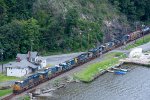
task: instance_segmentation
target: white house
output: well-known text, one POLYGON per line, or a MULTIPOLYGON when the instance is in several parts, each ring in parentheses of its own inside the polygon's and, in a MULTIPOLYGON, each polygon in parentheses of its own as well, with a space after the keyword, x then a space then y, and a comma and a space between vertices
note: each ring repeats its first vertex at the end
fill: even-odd
POLYGON ((11 62, 6 68, 6 72, 7 76, 12 76, 21 77, 26 75, 32 72, 38 68, 39 67, 31 63, 24 59, 25 60, 23 60, 19 62, 11 62))
POLYGON ((37 58, 35 63, 40 66, 38 68, 38 69, 42 69, 42 68, 46 67, 47 63, 45 58, 43 57, 39 57, 37 58))
POLYGON ((30 52, 29 50, 28 54, 28 58, 29 62, 35 63, 38 57, 38 52, 30 52))

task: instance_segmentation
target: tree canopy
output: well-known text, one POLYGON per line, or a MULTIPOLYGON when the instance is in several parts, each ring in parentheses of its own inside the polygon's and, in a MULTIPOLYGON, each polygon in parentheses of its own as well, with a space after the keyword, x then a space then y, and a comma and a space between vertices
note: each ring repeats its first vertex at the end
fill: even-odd
MULTIPOLYGON (((108 3, 107 0, 68 0, 0 0, 0 49, 4 49, 5 53, 4 58, 6 59, 15 57, 17 53, 26 53, 30 50, 35 50, 41 52, 41 53, 46 52, 59 52, 59 51, 63 52, 84 50, 90 48, 94 47, 97 43, 101 42, 103 37, 101 26, 103 21, 104 15, 105 14, 109 15, 110 18, 112 15, 106 11, 108 7, 106 3, 108 3)), ((127 15, 128 19, 131 20, 147 21, 150 20, 150 4, 149 0, 108 0, 113 6, 121 12, 127 15)))

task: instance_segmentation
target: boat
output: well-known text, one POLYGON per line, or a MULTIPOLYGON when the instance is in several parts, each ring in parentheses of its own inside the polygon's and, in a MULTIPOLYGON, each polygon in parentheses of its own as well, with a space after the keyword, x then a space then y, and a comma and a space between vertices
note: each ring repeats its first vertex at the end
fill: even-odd
POLYGON ((119 75, 123 75, 127 73, 127 72, 119 70, 120 71, 114 71, 115 74, 119 75))
POLYGON ((128 69, 117 68, 113 67, 112 69, 114 70, 121 71, 128 72, 128 69))

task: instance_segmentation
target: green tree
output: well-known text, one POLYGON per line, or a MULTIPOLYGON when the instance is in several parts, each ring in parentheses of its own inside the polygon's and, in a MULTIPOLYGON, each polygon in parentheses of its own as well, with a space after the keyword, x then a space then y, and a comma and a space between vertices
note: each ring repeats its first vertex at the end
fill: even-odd
POLYGON ((23 48, 26 48, 26 51, 28 51, 32 49, 33 50, 39 50, 40 42, 40 34, 39 29, 40 31, 39 27, 38 22, 36 19, 32 18, 30 19, 29 19, 26 21, 23 20, 21 21, 23 28, 24 39, 22 41, 22 46, 26 46, 23 48))

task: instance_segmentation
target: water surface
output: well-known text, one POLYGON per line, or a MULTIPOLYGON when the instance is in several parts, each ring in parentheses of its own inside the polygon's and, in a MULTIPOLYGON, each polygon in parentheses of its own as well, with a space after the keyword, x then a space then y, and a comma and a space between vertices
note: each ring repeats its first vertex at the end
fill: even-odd
POLYGON ((107 73, 97 79, 91 83, 88 84, 84 83, 73 83, 69 84, 66 88, 64 88, 57 90, 54 94, 54 98, 52 99, 59 100, 150 100, 150 68, 140 66, 135 65, 131 67, 132 70, 125 75, 116 75, 112 73, 107 73))

